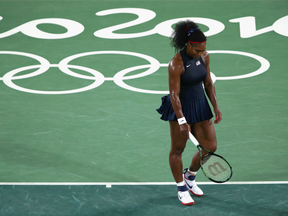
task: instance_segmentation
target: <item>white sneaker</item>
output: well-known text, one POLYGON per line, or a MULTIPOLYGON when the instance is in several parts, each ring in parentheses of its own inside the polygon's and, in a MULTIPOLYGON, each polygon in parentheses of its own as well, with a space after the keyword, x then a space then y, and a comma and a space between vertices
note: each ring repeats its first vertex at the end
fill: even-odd
POLYGON ((188 179, 185 177, 185 173, 183 173, 183 178, 186 185, 189 191, 193 194, 197 196, 203 196, 204 193, 203 192, 197 185, 194 179, 193 181, 192 181, 188 179))
POLYGON ((191 197, 188 191, 178 191, 178 197, 182 204, 185 205, 193 205, 195 203, 193 199, 191 197))

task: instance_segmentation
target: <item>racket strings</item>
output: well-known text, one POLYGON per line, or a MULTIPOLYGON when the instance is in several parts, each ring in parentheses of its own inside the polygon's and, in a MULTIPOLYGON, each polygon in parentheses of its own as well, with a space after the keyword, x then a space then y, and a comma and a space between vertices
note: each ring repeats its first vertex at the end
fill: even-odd
POLYGON ((202 158, 201 163, 201 165, 205 164, 210 158, 212 156, 208 154, 209 155, 206 155, 202 158))
POLYGON ((213 181, 220 182, 224 182, 230 179, 232 175, 232 172, 231 167, 227 162, 227 161, 220 157, 216 155, 205 155, 201 160, 201 166, 203 171, 206 176, 207 177, 213 181))

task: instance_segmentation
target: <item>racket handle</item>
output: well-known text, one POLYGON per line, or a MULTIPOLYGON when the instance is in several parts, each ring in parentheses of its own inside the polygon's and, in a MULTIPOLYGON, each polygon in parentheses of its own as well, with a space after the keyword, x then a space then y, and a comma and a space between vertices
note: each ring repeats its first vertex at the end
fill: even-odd
POLYGON ((196 147, 197 145, 198 147, 199 143, 195 137, 193 136, 191 132, 189 132, 189 139, 193 142, 196 147))

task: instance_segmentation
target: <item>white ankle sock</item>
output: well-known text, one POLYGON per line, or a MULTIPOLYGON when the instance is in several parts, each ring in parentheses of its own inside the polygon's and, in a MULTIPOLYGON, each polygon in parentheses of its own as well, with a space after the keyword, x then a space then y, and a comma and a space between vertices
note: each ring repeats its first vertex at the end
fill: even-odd
POLYGON ((177 186, 181 186, 185 185, 185 182, 183 181, 175 184, 177 184, 177 186))
POLYGON ((188 169, 188 171, 190 174, 195 176, 197 173, 198 172, 193 172, 188 169))

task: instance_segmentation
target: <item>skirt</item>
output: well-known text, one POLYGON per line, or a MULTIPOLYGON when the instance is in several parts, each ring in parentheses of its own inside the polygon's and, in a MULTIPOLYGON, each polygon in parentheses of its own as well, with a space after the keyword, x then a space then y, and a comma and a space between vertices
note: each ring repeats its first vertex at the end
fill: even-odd
MULTIPOLYGON (((213 116, 211 109, 205 96, 201 99, 193 100, 181 100, 182 110, 188 124, 200 122, 208 120, 212 118, 213 116)), ((160 118, 165 121, 177 121, 177 118, 173 109, 170 99, 170 94, 166 95, 161 98, 162 102, 161 106, 157 109, 156 110, 161 116, 160 118)))

